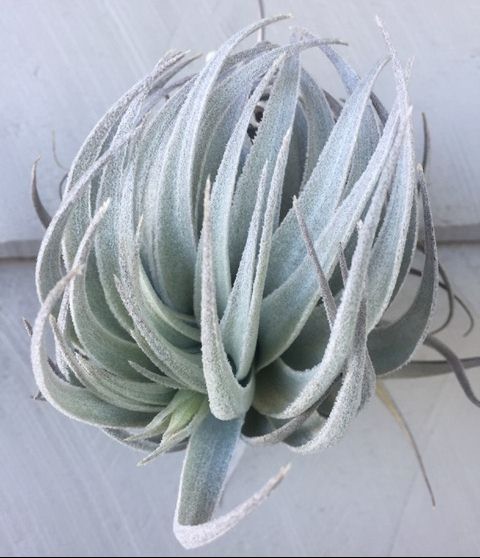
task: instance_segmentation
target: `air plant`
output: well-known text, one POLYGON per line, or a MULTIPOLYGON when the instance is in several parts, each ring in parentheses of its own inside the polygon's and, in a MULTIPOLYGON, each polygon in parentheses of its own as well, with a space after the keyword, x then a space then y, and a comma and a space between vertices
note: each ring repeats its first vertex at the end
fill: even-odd
POLYGON ((51 220, 40 202, 33 173, 34 202, 47 229, 37 261, 36 280, 41 307, 32 330, 31 355, 36 382, 43 397, 65 415, 98 427, 123 444, 147 453, 143 465, 166 452, 186 450, 174 525, 175 536, 186 547, 200 546, 223 534, 262 502, 287 472, 283 468, 260 491, 225 516, 212 520, 239 439, 252 444, 284 443, 296 453, 310 453, 334 445, 375 392, 376 378, 391 373, 410 375, 447 371, 447 363, 407 364, 423 340, 443 352, 435 337, 427 336, 439 281, 434 230, 423 170, 415 165, 411 109, 407 91, 407 76, 385 33, 391 53, 361 79, 334 48, 335 40, 321 40, 305 31, 296 31, 285 47, 264 41, 241 51, 233 50, 250 35, 279 20, 281 16, 256 22, 230 38, 213 54, 199 73, 180 78, 181 72, 197 58, 186 52, 168 52, 151 72, 113 105, 90 133, 69 170, 61 205, 51 220), (305 49, 320 49, 337 70, 349 95, 343 104, 331 97, 299 63, 305 49), (425 257, 418 291, 411 306, 396 322, 383 318, 413 267, 421 220, 424 224, 421 244, 425 257), (376 79, 391 58, 397 96, 389 113, 372 92, 376 79), (44 338, 48 325, 54 334, 56 361, 47 357, 44 338))

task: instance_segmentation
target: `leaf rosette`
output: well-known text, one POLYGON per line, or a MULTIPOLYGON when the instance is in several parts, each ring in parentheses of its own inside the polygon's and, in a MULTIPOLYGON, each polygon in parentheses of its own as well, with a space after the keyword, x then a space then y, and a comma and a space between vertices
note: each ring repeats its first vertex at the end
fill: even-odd
POLYGON ((261 503, 286 473, 284 469, 251 498, 220 519, 212 519, 239 438, 253 444, 286 443, 294 452, 307 453, 326 448, 341 438, 356 415, 374 393, 376 376, 402 369, 427 334, 437 286, 437 259, 431 213, 422 172, 415 164, 411 113, 404 70, 393 51, 361 79, 328 41, 297 31, 285 47, 263 41, 242 51, 236 47, 251 34, 283 17, 257 22, 234 35, 217 50, 198 73, 185 76, 184 69, 197 58, 185 52, 168 52, 152 71, 114 104, 90 133, 71 166, 60 207, 49 224, 38 258, 36 276, 41 308, 32 333, 32 362, 40 391, 51 404, 66 415, 101 428, 123 443, 148 453, 142 464, 166 452, 186 449, 175 522, 175 534, 185 546, 194 547, 215 539, 261 503), (342 105, 326 92, 300 64, 300 54, 310 48, 325 54, 339 73, 349 96, 342 105), (405 313, 393 323, 383 318, 410 271, 422 219, 425 257, 417 295, 405 313), (397 95, 389 113, 372 93, 372 87, 390 57, 397 95), (50 325, 56 346, 56 364, 47 357, 43 336, 50 325))

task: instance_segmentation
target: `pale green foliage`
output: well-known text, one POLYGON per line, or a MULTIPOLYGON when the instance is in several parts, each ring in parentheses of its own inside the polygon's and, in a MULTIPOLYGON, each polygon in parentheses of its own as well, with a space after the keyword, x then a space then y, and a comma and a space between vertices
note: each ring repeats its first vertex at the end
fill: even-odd
POLYGON ((32 362, 38 386, 45 398, 64 414, 99 427, 124 444, 149 452, 143 463, 164 452, 187 448, 174 532, 185 546, 203 545, 231 528, 268 495, 285 474, 283 470, 258 493, 223 518, 211 520, 239 437, 256 444, 282 442, 300 454, 320 450, 336 442, 375 391, 375 374, 396 371, 406 364, 427 333, 437 286, 437 259, 430 208, 421 169, 415 169, 411 115, 404 71, 391 48, 397 96, 389 115, 371 92, 376 78, 389 60, 382 60, 361 80, 330 44, 299 32, 286 47, 262 42, 255 47, 232 53, 242 40, 278 17, 250 26, 225 42, 198 74, 185 80, 175 76, 194 59, 180 52, 167 52, 152 73, 130 90, 106 113, 85 141, 70 170, 62 203, 46 231, 37 265, 37 287, 42 306, 32 333, 32 362), (397 322, 378 325, 410 270, 417 239, 417 205, 423 208, 425 262, 420 287, 411 308, 397 322), (338 70, 349 95, 343 107, 335 104, 300 65, 300 52, 308 48, 322 49, 338 70), (42 340, 49 321, 55 337, 57 367, 51 367, 42 340), (253 111, 266 97, 265 110, 253 140, 248 133, 253 111))

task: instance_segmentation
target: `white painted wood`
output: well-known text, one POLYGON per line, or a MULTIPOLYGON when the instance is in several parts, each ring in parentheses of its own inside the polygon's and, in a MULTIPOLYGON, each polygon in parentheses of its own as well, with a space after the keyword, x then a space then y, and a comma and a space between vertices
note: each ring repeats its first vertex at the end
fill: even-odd
MULTIPOLYGON (((208 0, 0 0, 0 70, 2 77, 0 100, 0 166, 1 172, 0 241, 36 239, 42 234, 29 201, 29 173, 32 162, 39 155, 43 156, 39 171, 41 187, 47 204, 53 210, 57 204, 56 184, 64 172, 55 166, 51 152, 51 132, 56 130, 59 158, 68 164, 89 130, 100 116, 121 93, 149 69, 167 48, 190 48, 207 53, 237 29, 257 17, 256 0, 228 1, 208 0)), ((362 73, 385 52, 374 18, 377 12, 383 17, 404 60, 414 55, 416 60, 411 85, 412 97, 418 118, 420 110, 428 112, 433 138, 432 196, 438 224, 454 225, 480 222, 480 167, 478 129, 480 113, 480 3, 476 0, 336 0, 266 0, 267 13, 293 12, 296 18, 292 23, 305 26, 324 36, 335 36, 349 41, 348 57, 362 73)), ((332 71, 316 52, 306 56, 306 63, 328 88, 339 95, 342 91, 332 71)), ((268 31, 271 40, 286 40, 289 23, 268 31)), ((391 82, 386 73, 377 90, 387 98, 391 92, 391 82)))
MULTIPOLYGON (((380 404, 374 401, 358 419, 344 441, 333 449, 313 457, 295 457, 282 447, 247 449, 224 500, 224 511, 257 488, 284 463, 293 461, 293 468, 287 479, 264 506, 225 538, 189 556, 477 556, 480 552, 480 484, 479 411, 466 400, 453 376, 422 381, 391 380, 389 386, 417 436, 439 504, 434 511, 409 446, 395 422, 380 404)), ((2 361, 0 375, 0 556, 187 556, 172 537, 171 526, 182 456, 169 455, 142 469, 135 468, 136 455, 95 430, 66 419, 45 404, 30 399, 35 390, 28 355, 28 341, 20 320, 21 316, 33 318, 37 308, 31 263, 4 263, 0 265, 0 342, 2 361)), ((480 306, 478 279, 480 271, 480 252, 477 246, 443 248, 441 255, 463 295, 478 313, 480 306)), ((467 355, 478 351, 478 328, 469 341, 459 338, 465 322, 460 313, 448 338, 467 355)), ((470 373, 475 391, 480 392, 479 370, 470 373)))

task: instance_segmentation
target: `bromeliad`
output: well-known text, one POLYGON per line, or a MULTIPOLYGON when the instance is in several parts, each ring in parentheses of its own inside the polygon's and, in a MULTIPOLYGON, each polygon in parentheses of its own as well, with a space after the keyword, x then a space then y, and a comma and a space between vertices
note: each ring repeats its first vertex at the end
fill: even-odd
POLYGON ((191 548, 212 541, 260 504, 284 476, 284 469, 259 492, 224 517, 212 519, 238 440, 259 444, 282 442, 298 453, 314 452, 336 443, 375 391, 376 376, 401 370, 427 335, 438 284, 436 247, 427 190, 421 167, 416 168, 406 74, 393 49, 362 80, 334 48, 335 40, 321 40, 304 31, 297 31, 285 47, 263 41, 242 51, 236 48, 245 38, 284 17, 275 17, 251 25, 222 44, 198 74, 178 77, 196 58, 185 52, 168 52, 151 72, 116 102, 90 133, 70 168, 61 205, 50 221, 38 197, 34 172, 35 203, 48 226, 37 261, 36 278, 41 307, 33 328, 31 347, 34 374, 41 394, 63 414, 101 428, 125 445, 147 452, 143 464, 166 452, 186 449, 174 529, 180 543, 191 548), (412 268, 420 220, 423 225, 424 268, 415 301, 399 320, 386 323, 384 316, 412 268), (343 105, 328 94, 300 64, 300 54, 314 48, 328 57, 343 80, 348 96, 343 105), (397 95, 389 113, 371 91, 379 74, 391 62, 397 95), (55 362, 47 357, 43 336, 50 325, 57 349, 55 362))

